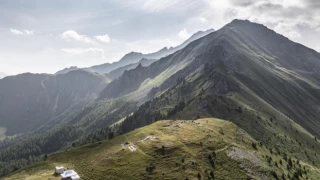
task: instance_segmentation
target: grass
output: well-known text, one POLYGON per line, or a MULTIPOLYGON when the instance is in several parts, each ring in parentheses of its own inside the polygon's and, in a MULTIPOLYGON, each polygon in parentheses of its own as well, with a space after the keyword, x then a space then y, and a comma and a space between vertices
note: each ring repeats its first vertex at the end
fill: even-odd
POLYGON ((2 127, 0 127, 0 140, 2 140, 6 138, 6 128, 2 127))
MULTIPOLYGON (((50 180, 60 179, 60 177, 53 177, 54 167, 62 165, 67 168, 72 169, 79 173, 82 179, 170 179, 197 179, 198 172, 203 179, 208 179, 212 170, 216 179, 246 179, 250 177, 246 172, 248 167, 242 166, 240 162, 232 159, 226 153, 232 147, 238 147, 246 151, 254 152, 251 143, 255 141, 242 130, 232 123, 228 121, 212 118, 196 120, 194 125, 189 121, 159 121, 153 124, 133 131, 127 134, 108 140, 75 148, 55 154, 49 155, 46 161, 39 162, 31 166, 19 170, 4 178, 6 180, 21 179, 50 180), (132 152, 129 149, 121 150, 121 144, 127 141, 135 145, 138 151, 132 152), (212 165, 208 158, 213 152, 217 153, 212 165), (153 136, 159 139, 141 141, 148 136, 153 136), (242 138, 238 137, 240 132, 242 138)), ((251 171, 261 173, 261 168, 249 163, 251 171)), ((257 158, 262 159, 262 156, 257 153, 257 158)), ((261 148, 261 152, 266 151, 266 149, 261 148)), ((269 170, 263 169, 263 173, 269 170)))

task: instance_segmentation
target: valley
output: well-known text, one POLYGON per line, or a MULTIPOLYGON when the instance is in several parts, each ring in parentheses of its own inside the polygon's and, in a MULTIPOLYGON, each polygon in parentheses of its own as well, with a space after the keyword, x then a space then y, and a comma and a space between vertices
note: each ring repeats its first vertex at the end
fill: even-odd
POLYGON ((76 171, 84 179, 251 179, 319 179, 320 169, 320 73, 320 54, 316 51, 294 42, 261 24, 236 19, 216 31, 211 30, 197 33, 184 43, 174 48, 165 48, 152 54, 129 53, 116 63, 99 65, 81 69, 73 67, 58 72, 54 75, 42 74, 25 74, 7 77, 0 81, 0 113, 2 132, 2 137, 16 135, 0 141, 0 175, 7 179, 60 179, 53 176, 54 166, 63 166, 76 171))

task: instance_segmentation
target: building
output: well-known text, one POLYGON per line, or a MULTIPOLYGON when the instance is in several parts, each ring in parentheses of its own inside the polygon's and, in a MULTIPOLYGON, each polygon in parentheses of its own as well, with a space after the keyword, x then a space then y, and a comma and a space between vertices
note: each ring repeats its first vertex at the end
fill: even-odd
POLYGON ((80 180, 80 176, 73 170, 66 170, 68 171, 64 171, 61 175, 62 179, 65 180, 80 180))
POLYGON ((61 167, 58 166, 56 167, 55 168, 55 174, 62 174, 64 171, 64 167, 60 166, 61 167))

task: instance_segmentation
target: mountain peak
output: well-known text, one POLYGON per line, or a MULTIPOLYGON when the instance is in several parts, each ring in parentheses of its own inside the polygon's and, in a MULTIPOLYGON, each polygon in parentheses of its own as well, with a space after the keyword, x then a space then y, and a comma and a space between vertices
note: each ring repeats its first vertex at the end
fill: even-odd
POLYGON ((248 23, 252 23, 252 22, 246 19, 242 20, 244 19, 235 19, 229 23, 231 24, 235 24, 236 22, 236 24, 243 23, 241 24, 248 23))
POLYGON ((262 28, 269 29, 269 28, 262 24, 257 23, 249 21, 249 20, 234 19, 233 21, 232 21, 228 24, 225 26, 234 26, 242 28, 248 28, 248 29, 245 30, 250 30, 249 28, 262 28))
POLYGON ((202 30, 198 31, 191 36, 195 36, 193 37, 201 36, 203 34, 208 34, 215 31, 212 27, 211 29, 210 29, 203 31, 202 30))

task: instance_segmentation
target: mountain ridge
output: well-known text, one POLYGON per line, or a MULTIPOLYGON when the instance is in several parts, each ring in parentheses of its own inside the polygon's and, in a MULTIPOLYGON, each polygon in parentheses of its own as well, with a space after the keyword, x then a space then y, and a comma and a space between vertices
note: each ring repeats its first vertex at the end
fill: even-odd
POLYGON ((96 97, 107 82, 104 77, 100 75, 81 70, 77 70, 62 74, 55 75, 45 74, 36 74, 26 73, 15 76, 11 76, 4 79, 0 80, 0 96, 1 100, 0 105, 1 117, 2 121, 0 126, 7 128, 8 135, 12 135, 30 130, 49 120, 53 117, 60 114, 74 103, 80 103, 83 101, 87 101, 96 97), (18 124, 28 122, 28 125, 24 126, 18 124))
MULTIPOLYGON (((48 133, 44 132, 23 144, 19 143, 15 146, 0 151, 0 159, 4 162, 10 162, 9 171, 13 170, 16 164, 12 161, 7 161, 8 157, 13 157, 14 161, 23 160, 31 154, 36 154, 39 158, 43 157, 36 149, 49 153, 59 150, 68 150, 61 155, 67 155, 69 149, 79 149, 89 149, 85 147, 97 147, 102 139, 112 139, 119 136, 127 138, 129 133, 137 128, 143 127, 164 119, 174 120, 179 119, 192 121, 196 119, 213 117, 230 121, 254 139, 254 144, 247 144, 251 148, 256 147, 259 157, 274 171, 269 174, 276 179, 282 176, 290 177, 317 178, 313 174, 302 168, 303 165, 318 173, 320 162, 320 157, 318 153, 320 149, 319 136, 320 138, 320 105, 320 78, 316 68, 320 63, 319 54, 284 37, 261 25, 247 21, 235 20, 218 30, 194 41, 174 53, 162 58, 145 67, 140 63, 133 69, 125 70, 121 76, 110 83, 100 92, 99 98, 83 109, 62 120, 66 124, 58 124, 52 127, 48 133), (25 149, 20 157, 14 157, 10 152, 17 152, 22 145, 25 149), (55 141, 59 138, 59 144, 55 146, 49 143, 48 139, 55 141)), ((227 139, 231 136, 225 135, 223 129, 216 130, 222 139, 227 139)), ((93 158, 99 153, 94 149, 90 149, 93 158)), ((153 160, 156 168, 162 165, 153 160)), ((203 168, 199 174, 206 177, 203 168)), ((109 152, 111 149, 103 149, 103 153, 109 152)), ((93 175, 86 171, 85 175, 93 175)), ((264 175, 268 175, 267 171, 263 171, 264 175)), ((159 129, 166 129, 164 125, 159 129)), ((118 173, 117 170, 110 173, 118 173)))
POLYGON ((213 32, 215 31, 212 29, 210 29, 206 31, 199 31, 191 36, 191 37, 180 45, 176 47, 173 47, 169 48, 165 47, 156 52, 147 54, 143 54, 138 52, 131 52, 127 54, 118 61, 110 64, 110 63, 88 67, 93 71, 95 71, 101 73, 108 73, 113 70, 122 66, 128 65, 129 64, 136 63, 142 59, 142 58, 151 59, 158 59, 164 57, 177 51, 184 47, 191 42, 197 39, 213 32))

